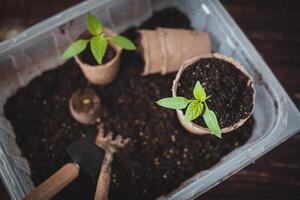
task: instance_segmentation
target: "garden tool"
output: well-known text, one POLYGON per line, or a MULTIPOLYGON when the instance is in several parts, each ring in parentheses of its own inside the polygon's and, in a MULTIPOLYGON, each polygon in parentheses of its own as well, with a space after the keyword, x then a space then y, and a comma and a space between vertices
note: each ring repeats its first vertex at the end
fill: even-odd
POLYGON ((67 163, 50 177, 28 194, 23 200, 47 200, 51 199, 59 192, 63 189, 74 180, 78 177, 80 169, 88 173, 92 177, 94 178, 98 176, 100 166, 104 156, 104 152, 98 148, 95 144, 96 133, 88 133, 85 137, 78 140, 72 144, 66 147, 66 149, 73 161, 73 163, 67 163))
POLYGON ((108 133, 105 137, 104 134, 103 125, 100 124, 98 127, 99 131, 96 140, 96 145, 101 148, 105 151, 105 154, 97 184, 94 200, 107 200, 108 198, 108 194, 110 182, 111 169, 111 165, 113 161, 113 157, 114 153, 117 153, 120 149, 125 147, 128 143, 130 139, 128 138, 124 139, 121 135, 117 135, 114 140, 113 138, 113 134, 112 132, 108 132, 108 133))

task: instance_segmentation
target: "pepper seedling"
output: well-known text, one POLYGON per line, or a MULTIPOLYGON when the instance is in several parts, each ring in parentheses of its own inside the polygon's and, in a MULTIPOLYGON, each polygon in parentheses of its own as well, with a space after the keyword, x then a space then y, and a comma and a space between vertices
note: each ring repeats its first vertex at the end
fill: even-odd
POLYGON ((212 110, 210 110, 206 102, 206 100, 210 98, 212 96, 207 96, 205 91, 202 86, 201 87, 200 81, 197 81, 194 87, 193 91, 193 95, 195 99, 188 99, 184 97, 180 96, 173 97, 169 97, 158 100, 156 103, 161 106, 166 108, 173 109, 186 109, 185 113, 184 118, 185 123, 190 122, 201 116, 203 116, 205 124, 206 124, 211 133, 215 135, 220 138, 221 138, 221 129, 220 129, 216 115, 212 110))
POLYGON ((74 42, 67 48, 63 54, 63 58, 66 59, 73 57, 79 54, 84 50, 85 50, 89 42, 90 44, 90 48, 93 55, 98 64, 102 64, 102 61, 104 56, 107 49, 108 43, 110 42, 126 50, 135 50, 136 48, 133 42, 129 40, 129 39, 125 37, 120 35, 116 35, 109 37, 103 32, 103 27, 102 23, 98 20, 97 20, 95 16, 89 13, 86 16, 87 29, 91 35, 91 39, 79 39, 74 42))
POLYGON ((82 101, 82 104, 86 105, 91 103, 91 100, 90 99, 86 97, 86 99, 85 97, 82 101))

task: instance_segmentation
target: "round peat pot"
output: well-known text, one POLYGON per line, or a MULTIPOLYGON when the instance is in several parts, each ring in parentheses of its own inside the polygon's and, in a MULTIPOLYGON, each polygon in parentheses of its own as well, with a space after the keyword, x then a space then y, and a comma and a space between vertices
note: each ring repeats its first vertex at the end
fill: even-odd
POLYGON ((69 107, 71 114, 75 120, 76 119, 79 122, 85 124, 94 124, 99 116, 100 116, 100 112, 101 104, 100 99, 97 94, 93 91, 89 89, 80 89, 73 93, 69 101, 69 107))
MULTIPOLYGON (((172 96, 183 96, 190 99, 193 99, 193 90, 195 83, 199 80, 206 92, 207 96, 212 95, 207 101, 209 108, 215 112, 221 129, 222 133, 233 131, 245 123, 249 118, 253 112, 255 100, 255 90, 252 77, 247 72, 245 68, 237 61, 230 57, 218 54, 208 54, 185 61, 178 72, 172 86, 172 96)), ((176 110, 180 122, 185 129, 192 133, 201 135, 210 133, 208 128, 206 126, 202 117, 196 119, 192 122, 184 122, 184 117, 183 110, 176 110)))
MULTIPOLYGON (((117 74, 119 69, 120 59, 122 48, 119 47, 113 44, 109 44, 108 49, 107 47, 107 51, 108 53, 110 47, 111 49, 112 47, 114 56, 107 61, 102 64, 101 65, 97 64, 94 65, 86 63, 86 61, 83 61, 81 57, 79 56, 75 56, 75 60, 80 67, 86 78, 92 83, 98 85, 106 85, 112 82, 115 78, 117 74)), ((108 36, 112 36, 116 34, 109 29, 105 28, 104 33, 108 36)))

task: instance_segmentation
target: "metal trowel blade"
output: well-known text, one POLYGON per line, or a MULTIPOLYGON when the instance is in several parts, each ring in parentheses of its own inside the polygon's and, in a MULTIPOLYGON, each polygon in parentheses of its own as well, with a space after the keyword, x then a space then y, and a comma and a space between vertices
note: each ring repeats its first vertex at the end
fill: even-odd
POLYGON ((104 156, 104 151, 100 148, 96 146, 95 141, 96 137, 96 133, 89 133, 85 137, 78 140, 73 143, 66 148, 67 151, 70 156, 73 160, 74 162, 78 164, 81 170, 83 170, 93 177, 97 177, 99 173, 100 169, 104 156))

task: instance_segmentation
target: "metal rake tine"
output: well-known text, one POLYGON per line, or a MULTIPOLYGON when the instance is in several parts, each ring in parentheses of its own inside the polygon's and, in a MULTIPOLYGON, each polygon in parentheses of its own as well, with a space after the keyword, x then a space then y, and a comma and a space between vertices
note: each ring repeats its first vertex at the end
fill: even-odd
POLYGON ((104 123, 100 122, 102 123, 99 123, 97 126, 98 132, 104 132, 104 123))
POLYGON ((123 148, 124 147, 127 145, 130 140, 130 138, 125 138, 127 139, 122 139, 119 144, 119 146, 123 148))
POLYGON ((123 140, 123 142, 126 146, 129 142, 130 140, 130 138, 125 138, 127 139, 123 140))
POLYGON ((104 137, 104 133, 100 132, 100 134, 99 132, 96 138, 96 143, 98 142, 102 142, 101 143, 105 141, 107 139, 104 137))
POLYGON ((106 142, 107 140, 107 138, 105 138, 103 133, 98 133, 97 137, 96 138, 95 144, 98 145, 100 145, 106 142))
POLYGON ((121 135, 117 135, 114 141, 117 143, 121 143, 122 139, 123 139, 121 135))
POLYGON ((97 135, 97 139, 100 138, 104 138, 104 133, 103 132, 99 132, 97 135))
POLYGON ((108 132, 107 136, 106 137, 108 140, 112 140, 113 138, 113 133, 112 132, 108 132))

